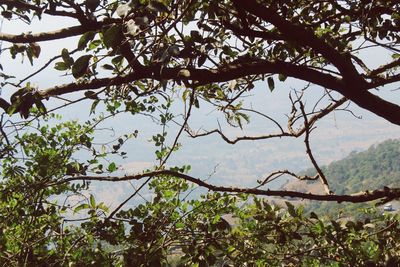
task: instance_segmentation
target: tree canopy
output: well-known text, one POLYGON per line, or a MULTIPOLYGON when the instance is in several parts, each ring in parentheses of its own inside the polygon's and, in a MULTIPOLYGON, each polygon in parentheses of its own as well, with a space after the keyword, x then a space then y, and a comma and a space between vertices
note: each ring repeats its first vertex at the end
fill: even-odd
POLYGON ((7 66, 0 65, 1 87, 0 153, 2 177, 0 211, 1 215, 0 260, 6 265, 51 264, 55 266, 94 264, 168 266, 173 251, 182 256, 178 265, 252 264, 257 266, 287 264, 308 266, 312 264, 342 265, 393 264, 399 256, 396 251, 399 222, 395 217, 376 214, 364 222, 325 222, 314 214, 308 217, 288 203, 286 212, 265 202, 262 196, 294 197, 322 201, 350 202, 387 201, 400 197, 400 188, 387 187, 346 194, 338 194, 329 185, 329 177, 319 165, 310 144, 311 133, 318 121, 337 110, 351 111, 347 106, 351 102, 393 124, 400 125, 400 107, 394 100, 381 97, 380 92, 396 86, 400 80, 398 69, 400 62, 400 4, 395 0, 379 1, 356 0, 336 1, 257 1, 141 0, 123 1, 93 0, 0 0, 0 8, 4 22, 19 20, 27 25, 18 33, 0 32, 2 58, 11 57, 17 65, 19 57, 26 58, 36 70, 24 77, 7 71, 7 66), (230 144, 272 139, 282 142, 287 138, 303 138, 306 155, 315 170, 316 176, 299 175, 290 170, 277 170, 258 180, 258 186, 252 188, 221 186, 207 181, 207 177, 191 176, 189 163, 183 166, 169 166, 169 158, 181 147, 180 140, 184 134, 196 139, 213 135, 230 144), (130 131, 110 142, 99 144, 95 136, 104 121, 114 119, 118 114, 145 115, 162 129, 151 138, 157 163, 141 173, 122 174, 115 156, 128 157, 123 147, 128 140, 140 137, 140 131, 130 131), (292 109, 285 122, 246 105, 246 96, 263 83, 272 93, 279 82, 285 83, 294 78, 300 87, 288 92, 292 109), (211 106, 226 118, 226 126, 243 130, 251 120, 250 116, 259 116, 275 127, 271 132, 252 136, 244 134, 232 139, 220 125, 213 129, 195 129, 190 126, 193 110, 211 106), (127 199, 111 210, 103 203, 98 203, 90 191, 92 182, 118 182, 143 181, 127 199), (325 191, 317 194, 267 188, 270 182, 285 176, 321 182, 325 191), (63 121, 55 112, 81 101, 92 101, 89 108, 77 111, 90 117, 87 122, 63 121), (61 47, 43 66, 36 63, 47 53, 42 44, 65 40, 75 42, 74 48, 61 47), (154 198, 132 208, 126 208, 127 203, 145 188, 154 193, 154 198), (55 17, 66 26, 42 32, 35 29, 55 17), (197 186, 210 190, 202 198, 190 200, 187 195, 197 186), (53 78, 49 87, 35 86, 35 78, 44 73, 53 78), (382 54, 378 63, 364 55, 377 52, 382 54), (234 214, 236 222, 229 224, 223 215, 234 214), (312 104, 305 99, 310 96, 319 99, 312 104), (178 105, 182 101, 182 111, 175 111, 178 105))

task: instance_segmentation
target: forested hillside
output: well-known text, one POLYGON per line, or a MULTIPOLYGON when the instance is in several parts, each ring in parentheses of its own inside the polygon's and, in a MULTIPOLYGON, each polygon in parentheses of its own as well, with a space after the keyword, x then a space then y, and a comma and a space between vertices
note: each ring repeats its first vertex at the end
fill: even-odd
MULTIPOLYGON (((400 140, 387 140, 385 142, 372 146, 368 150, 361 152, 353 152, 344 159, 334 162, 329 165, 322 168, 324 172, 329 179, 331 187, 336 194, 347 194, 364 190, 372 190, 377 188, 381 188, 385 186, 392 187, 396 187, 400 185, 400 140)), ((321 203, 312 201, 306 205, 307 210, 314 211, 320 214, 327 214, 336 216, 340 211, 345 216, 358 210, 365 207, 370 207, 372 203, 366 204, 332 203, 325 202, 321 203)), ((309 182, 309 188, 305 188, 304 191, 311 190, 315 192, 320 188, 316 186, 317 182, 309 182)), ((309 175, 315 175, 310 169, 305 172, 309 175)), ((287 188, 291 186, 290 183, 284 186, 287 188)))

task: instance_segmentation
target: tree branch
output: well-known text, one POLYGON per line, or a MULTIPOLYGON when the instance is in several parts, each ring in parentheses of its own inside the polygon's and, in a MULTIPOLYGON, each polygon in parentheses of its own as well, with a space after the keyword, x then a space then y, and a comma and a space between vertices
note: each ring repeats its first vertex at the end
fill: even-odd
POLYGON ((264 74, 268 73, 277 74, 281 73, 294 78, 304 79, 312 83, 334 90, 339 91, 343 84, 339 79, 331 75, 316 71, 304 66, 295 65, 287 62, 278 62, 280 61, 271 62, 264 60, 255 60, 252 62, 239 62, 233 63, 218 69, 208 69, 184 68, 180 67, 172 68, 164 68, 161 75, 159 64, 139 67, 133 72, 129 74, 117 76, 110 78, 104 78, 93 80, 88 82, 74 83, 66 84, 49 88, 40 93, 45 97, 55 95, 59 95, 89 89, 98 89, 105 86, 120 85, 137 80, 144 79, 171 80, 186 80, 197 81, 193 86, 199 86, 217 82, 224 82, 246 76, 264 74), (189 76, 181 77, 182 70, 189 70, 189 76))
POLYGON ((34 34, 30 33, 24 33, 16 35, 8 34, 4 33, 0 33, 0 40, 9 42, 14 43, 28 43, 45 41, 56 40, 80 35, 90 31, 95 31, 99 30, 104 26, 119 22, 119 19, 106 19, 99 22, 94 22, 86 23, 83 25, 78 26, 74 26, 53 31, 38 33, 34 34))
POLYGON ((213 185, 202 180, 182 173, 170 170, 161 170, 136 175, 114 176, 83 176, 69 177, 49 185, 49 186, 53 186, 75 181, 94 181, 117 182, 123 181, 138 180, 150 177, 154 179, 160 176, 169 176, 183 179, 213 191, 232 193, 243 193, 252 194, 260 196, 275 196, 325 201, 346 202, 358 203, 387 198, 400 198, 400 188, 386 188, 372 191, 372 192, 367 191, 349 195, 336 195, 332 194, 328 195, 321 195, 309 193, 303 193, 294 191, 278 190, 266 190, 251 188, 228 187, 213 185))

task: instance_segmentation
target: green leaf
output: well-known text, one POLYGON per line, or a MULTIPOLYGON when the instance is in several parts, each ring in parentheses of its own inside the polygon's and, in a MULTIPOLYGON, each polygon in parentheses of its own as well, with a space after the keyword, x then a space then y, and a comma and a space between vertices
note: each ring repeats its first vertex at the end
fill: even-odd
POLYGON ((111 163, 110 163, 107 169, 109 172, 114 172, 117 168, 115 163, 113 162, 111 163))
POLYGON ((176 230, 177 229, 181 229, 184 228, 185 224, 181 222, 177 222, 175 225, 176 230))
POLYGON ((95 40, 91 42, 90 43, 88 47, 87 51, 92 50, 98 47, 102 42, 101 40, 95 40))
POLYGON ((18 101, 14 102, 9 108, 8 106, 7 113, 8 115, 12 115, 12 114, 16 113, 17 110, 20 105, 21 101, 18 101))
POLYGON ((35 101, 34 101, 37 108, 41 114, 45 114, 47 111, 47 110, 45 106, 42 102, 40 98, 36 98, 35 101))
POLYGON ((101 100, 97 99, 92 103, 91 107, 90 112, 91 115, 93 113, 94 115, 96 107, 100 101, 101 100))
POLYGON ((120 25, 114 25, 112 26, 104 32, 103 38, 103 42, 106 47, 108 48, 112 48, 117 46, 121 44, 122 40, 124 39, 124 35, 122 30, 122 26, 120 25))
POLYGON ((288 209, 289 214, 293 217, 297 217, 297 214, 295 209, 293 205, 294 204, 289 203, 291 202, 285 201, 285 203, 288 209))
POLYGON ((65 71, 69 69, 69 66, 64 62, 59 62, 55 63, 54 69, 61 71, 65 71))
POLYGON ((98 97, 96 93, 96 92, 89 90, 84 93, 87 98, 92 99, 98 99, 98 97))
POLYGON ((101 66, 103 69, 108 70, 114 70, 115 68, 115 67, 109 64, 105 64, 101 66))
POLYGON ((274 81, 272 77, 270 77, 267 79, 268 85, 268 86, 271 92, 274 92, 272 91, 276 88, 275 87, 274 81))
POLYGON ((92 39, 93 41, 94 35, 95 37, 96 32, 90 31, 91 32, 87 32, 82 35, 78 42, 78 48, 79 50, 83 50, 92 39))
POLYGON ((74 213, 77 213, 82 210, 90 208, 90 207, 87 203, 83 203, 85 204, 82 204, 78 206, 74 209, 74 213))
POLYGON ((65 64, 68 68, 73 65, 74 62, 70 55, 68 50, 65 48, 63 49, 62 50, 61 55, 63 60, 65 64))
POLYGON ((109 211, 109 208, 103 203, 105 202, 102 202, 98 204, 96 208, 104 211, 107 212, 109 211))
POLYGON ((284 82, 287 78, 288 77, 284 74, 279 74, 278 77, 279 81, 280 81, 284 82))
POLYGON ((148 6, 149 9, 159 12, 163 12, 167 13, 169 11, 167 6, 166 6, 162 3, 158 1, 151 1, 149 5, 148 6))
POLYGON ((191 37, 194 42, 202 43, 203 42, 203 38, 201 34, 200 35, 199 31, 193 30, 190 33, 191 37))
POLYGON ((186 89, 183 93, 182 96, 182 100, 185 102, 187 99, 190 93, 190 90, 186 89))
POLYGON ((90 197, 90 205, 92 208, 96 208, 96 204, 94 196, 91 194, 90 197))
POLYGON ((72 73, 75 79, 83 76, 86 73, 89 66, 89 62, 92 57, 91 55, 86 55, 82 56, 77 59, 72 67, 72 73))
POLYGON ((198 68, 199 67, 201 67, 205 62, 207 58, 207 55, 201 54, 197 61, 198 68))
POLYGON ((396 59, 400 58, 400 54, 396 53, 394 53, 393 55, 392 53, 392 58, 395 59, 396 59))

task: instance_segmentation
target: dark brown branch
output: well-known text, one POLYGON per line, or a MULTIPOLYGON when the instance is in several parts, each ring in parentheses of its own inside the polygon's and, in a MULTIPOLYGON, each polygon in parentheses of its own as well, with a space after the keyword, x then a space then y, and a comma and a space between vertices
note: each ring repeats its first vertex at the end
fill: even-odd
POLYGON ((27 3, 23 1, 17 0, 1 0, 0 3, 0 5, 5 5, 16 8, 20 9, 33 10, 37 12, 42 12, 43 9, 42 8, 35 5, 32 5, 27 3))
POLYGON ((361 107, 370 111, 378 115, 395 124, 400 125, 400 106, 384 100, 366 90, 369 89, 368 83, 363 79, 354 66, 351 61, 351 57, 336 50, 319 38, 311 31, 300 25, 297 25, 285 20, 269 8, 252 0, 250 1, 240 1, 240 5, 250 13, 264 20, 273 24, 285 37, 288 41, 292 41, 302 45, 310 47, 329 61, 339 70, 343 78, 342 82, 343 84, 340 88, 334 89, 330 87, 325 87, 337 91, 361 107))
POLYGON ((0 108, 1 108, 5 111, 7 111, 10 106, 11 106, 10 103, 9 103, 5 100, 2 98, 0 98, 0 108))
POLYGON ((291 23, 283 18, 272 9, 258 3, 254 0, 250 0, 246 1, 238 1, 238 5, 247 11, 263 20, 271 23, 284 35, 286 40, 294 42, 302 45, 311 47, 314 50, 319 53, 333 64, 341 73, 345 77, 359 78, 357 80, 363 81, 362 80, 356 69, 351 62, 350 58, 346 57, 319 38, 311 31, 304 27, 291 23))
POLYGON ((337 77, 311 69, 307 67, 279 61, 271 62, 264 60, 255 60, 252 62, 236 62, 218 69, 174 68, 164 68, 161 75, 159 65, 145 66, 135 69, 135 72, 124 76, 98 79, 87 82, 66 84, 58 86, 41 91, 41 95, 45 97, 64 94, 79 91, 91 89, 98 89, 106 86, 119 85, 142 79, 171 80, 180 80, 197 81, 193 86, 199 86, 217 82, 224 82, 247 76, 270 73, 271 74, 285 74, 286 76, 301 79, 326 88, 337 91, 361 107, 366 109, 382 117, 395 124, 400 125, 400 106, 387 101, 376 96, 366 90, 359 90, 357 86, 351 87, 352 84, 346 84, 337 77), (182 70, 185 70, 185 77, 181 77, 182 70))
POLYGON ((185 174, 170 170, 160 170, 136 175, 116 176, 109 176, 105 177, 97 176, 85 176, 69 177, 50 185, 51 186, 62 184, 69 182, 86 180, 84 181, 94 181, 117 182, 123 181, 138 180, 150 177, 154 179, 160 176, 169 176, 183 179, 213 191, 233 193, 244 193, 262 196, 273 196, 297 198, 325 201, 348 202, 358 203, 363 202, 386 198, 400 198, 400 188, 388 188, 371 191, 361 192, 349 195, 336 195, 332 194, 328 195, 322 195, 292 191, 280 190, 265 190, 250 188, 229 187, 213 185, 202 180, 185 174))
POLYGON ((115 85, 119 85, 141 79, 174 80, 181 79, 198 81, 194 86, 199 86, 217 82, 224 82, 246 76, 270 73, 275 74, 282 73, 290 77, 304 79, 317 85, 339 91, 343 85, 339 79, 331 75, 312 70, 305 66, 300 66, 285 62, 271 62, 264 60, 256 60, 253 62, 247 62, 233 63, 222 68, 218 69, 173 68, 164 68, 162 74, 159 73, 160 65, 145 66, 138 68, 131 74, 93 80, 89 82, 75 83, 66 84, 49 88, 40 93, 45 96, 59 95, 89 89, 98 89, 105 86, 115 85), (188 70, 190 75, 187 77, 180 76, 183 70, 188 70))
POLYGON ((0 33, 0 40, 9 42, 14 43, 28 43, 46 41, 54 40, 76 36, 83 34, 89 31, 95 31, 100 30, 103 26, 115 23, 121 21, 117 19, 108 19, 103 21, 86 23, 85 25, 75 26, 70 27, 52 31, 33 34, 34 33, 24 33, 16 35, 8 34, 4 33, 0 33))
POLYGON ((400 59, 395 60, 385 65, 381 66, 378 68, 371 71, 368 76, 371 76, 372 79, 374 75, 375 77, 376 75, 386 71, 395 67, 396 67, 400 66, 400 59))

